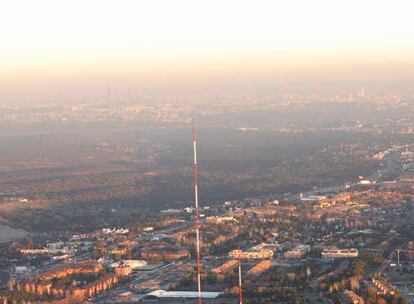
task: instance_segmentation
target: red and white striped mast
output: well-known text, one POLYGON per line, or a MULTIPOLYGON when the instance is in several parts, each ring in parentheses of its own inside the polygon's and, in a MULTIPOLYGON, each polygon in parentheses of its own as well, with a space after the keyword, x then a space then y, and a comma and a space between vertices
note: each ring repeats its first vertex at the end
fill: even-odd
POLYGON ((241 264, 241 254, 240 245, 238 248, 238 261, 239 279, 239 304, 243 304, 243 298, 242 285, 242 281, 241 264))
POLYGON ((196 222, 196 244, 197 266, 197 273, 198 295, 198 304, 202 304, 201 278, 201 271, 200 248, 200 216, 198 196, 198 177, 197 154, 196 131, 195 121, 193 118, 192 122, 193 140, 193 145, 194 167, 194 196, 195 200, 196 222))

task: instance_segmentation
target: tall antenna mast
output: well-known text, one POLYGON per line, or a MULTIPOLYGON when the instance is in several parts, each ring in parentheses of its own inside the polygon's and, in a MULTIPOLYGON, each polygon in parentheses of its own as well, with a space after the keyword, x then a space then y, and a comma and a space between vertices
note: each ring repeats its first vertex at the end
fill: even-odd
POLYGON ((201 280, 201 272, 200 249, 200 215, 198 197, 198 177, 197 154, 196 131, 195 121, 193 118, 192 122, 193 140, 193 145, 194 167, 194 195, 195 199, 196 221, 196 244, 197 266, 197 273, 198 295, 198 304, 202 303, 201 280))
POLYGON ((240 245, 238 248, 238 261, 239 279, 239 304, 243 304, 243 298, 242 285, 242 281, 241 264, 241 254, 240 245))

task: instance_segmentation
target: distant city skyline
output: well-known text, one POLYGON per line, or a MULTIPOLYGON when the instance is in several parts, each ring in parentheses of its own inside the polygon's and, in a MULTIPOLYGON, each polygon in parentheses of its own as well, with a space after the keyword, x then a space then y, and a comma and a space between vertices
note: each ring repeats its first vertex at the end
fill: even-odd
POLYGON ((414 81, 414 21, 411 15, 414 5, 411 1, 349 1, 341 3, 321 0, 280 2, 272 1, 211 1, 204 3, 193 1, 98 1, 58 3, 50 0, 31 2, 15 1, 4 4, 0 16, 0 64, 2 71, 0 78, 0 102, 59 100, 79 96, 92 97, 101 95, 108 87, 119 88, 132 87, 144 93, 159 94, 220 93, 257 93, 304 87, 328 88, 374 86, 409 87, 414 81))

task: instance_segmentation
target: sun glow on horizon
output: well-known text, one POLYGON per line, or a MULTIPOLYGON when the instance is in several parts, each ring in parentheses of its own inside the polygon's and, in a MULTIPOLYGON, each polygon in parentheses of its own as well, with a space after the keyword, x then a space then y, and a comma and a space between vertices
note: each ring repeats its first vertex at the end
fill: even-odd
MULTIPOLYGON (((0 83, 16 85, 38 79, 56 78, 70 86, 72 76, 82 74, 105 81, 112 81, 116 78, 131 82, 145 80, 149 83, 158 83, 161 78, 194 79, 232 77, 238 73, 250 73, 262 77, 276 75, 282 76, 296 71, 300 77, 305 78, 313 72, 317 77, 321 71, 348 70, 350 65, 367 70, 366 79, 373 75, 372 66, 395 69, 395 73, 405 73, 414 66, 414 20, 411 15, 414 7, 413 1, 328 1, 324 0, 308 1, 221 1, 215 0, 206 2, 185 0, 169 1, 156 0, 152 1, 54 1, 50 0, 30 1, 17 0, 4 3, 0 14, 0 64, 2 71, 0 83)), ((412 74, 403 76, 411 79, 412 74)))

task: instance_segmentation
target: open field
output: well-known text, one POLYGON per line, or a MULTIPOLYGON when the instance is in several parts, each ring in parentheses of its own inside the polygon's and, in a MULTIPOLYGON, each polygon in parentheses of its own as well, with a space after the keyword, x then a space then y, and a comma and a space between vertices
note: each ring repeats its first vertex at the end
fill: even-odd
POLYGON ((3 242, 5 242, 21 238, 28 235, 29 234, 25 231, 21 229, 15 229, 4 225, 0 225, 0 243, 3 242))

